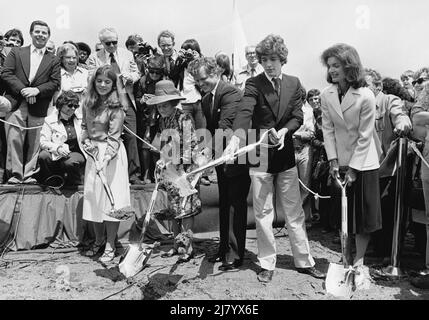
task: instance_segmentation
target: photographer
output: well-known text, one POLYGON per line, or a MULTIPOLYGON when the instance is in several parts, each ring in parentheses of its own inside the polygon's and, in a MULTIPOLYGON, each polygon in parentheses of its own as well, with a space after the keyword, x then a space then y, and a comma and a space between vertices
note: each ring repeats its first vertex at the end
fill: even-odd
POLYGON ((195 129, 206 128, 206 121, 203 114, 201 104, 201 95, 199 90, 193 77, 189 71, 188 66, 190 62, 201 57, 201 51, 198 42, 194 39, 189 39, 184 41, 178 53, 178 57, 176 61, 176 70, 180 72, 179 82, 175 85, 178 86, 182 96, 186 99, 182 103, 182 108, 185 114, 189 114, 194 121, 195 129))
POLYGON ((125 43, 126 47, 129 51, 133 53, 134 59, 141 74, 146 74, 148 66, 148 58, 153 55, 157 54, 157 49, 153 47, 146 42, 144 42, 142 37, 137 34, 135 35, 130 35, 127 39, 125 43))

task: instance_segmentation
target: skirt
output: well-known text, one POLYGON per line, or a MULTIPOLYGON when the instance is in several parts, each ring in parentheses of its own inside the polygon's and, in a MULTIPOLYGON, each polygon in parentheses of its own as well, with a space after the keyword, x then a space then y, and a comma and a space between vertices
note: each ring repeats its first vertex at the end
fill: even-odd
MULTIPOLYGON (((346 190, 348 210, 348 232, 355 234, 370 233, 382 229, 382 222, 381 205, 379 179, 379 175, 378 168, 374 170, 357 172, 357 180, 346 190)), ((341 229, 341 191, 337 184, 331 181, 331 187, 332 203, 334 214, 331 219, 331 227, 337 229, 341 229)))
MULTIPOLYGON (((96 172, 94 160, 89 156, 86 161, 84 188, 83 213, 83 219, 89 221, 101 223, 104 221, 121 221, 110 217, 106 213, 111 211, 112 207, 102 182, 96 172)), ((106 171, 106 178, 113 195, 116 210, 131 206, 128 170, 128 162, 125 148, 121 140, 118 153, 108 164, 106 171)), ((98 159, 103 159, 107 144, 106 142, 92 141, 92 143, 98 146, 99 152, 98 159)))

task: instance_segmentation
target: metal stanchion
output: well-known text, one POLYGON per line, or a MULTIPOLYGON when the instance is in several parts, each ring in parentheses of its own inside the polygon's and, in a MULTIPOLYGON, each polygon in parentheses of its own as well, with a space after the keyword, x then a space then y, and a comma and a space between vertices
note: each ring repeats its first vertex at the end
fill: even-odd
POLYGON ((401 250, 401 227, 403 220, 405 210, 404 191, 406 172, 406 164, 408 140, 404 137, 400 137, 398 143, 398 153, 396 163, 397 168, 396 181, 396 187, 394 217, 394 223, 392 247, 391 260, 391 264, 382 270, 386 275, 394 277, 399 277, 403 274, 400 268, 400 261, 399 261, 401 250))

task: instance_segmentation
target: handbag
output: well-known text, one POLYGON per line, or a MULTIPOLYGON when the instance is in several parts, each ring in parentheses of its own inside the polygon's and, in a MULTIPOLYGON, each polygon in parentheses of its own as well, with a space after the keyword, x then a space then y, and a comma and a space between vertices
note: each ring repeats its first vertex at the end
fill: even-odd
POLYGON ((421 177, 420 173, 421 171, 421 166, 422 162, 420 158, 418 158, 418 161, 413 169, 413 173, 411 183, 411 187, 409 190, 408 197, 407 195, 408 202, 408 206, 414 209, 424 211, 425 209, 425 202, 423 189, 421 177))

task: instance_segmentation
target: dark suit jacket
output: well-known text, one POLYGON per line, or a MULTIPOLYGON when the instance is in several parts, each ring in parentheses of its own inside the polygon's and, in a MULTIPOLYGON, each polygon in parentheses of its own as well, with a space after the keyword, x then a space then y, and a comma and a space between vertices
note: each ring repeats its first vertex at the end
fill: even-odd
MULTIPOLYGON (((232 129, 233 124, 241 98, 241 92, 234 86, 221 80, 220 79, 213 99, 213 107, 209 98, 210 94, 206 94, 202 99, 202 109, 207 122, 206 129, 210 131, 214 142, 215 129, 232 129)), ((246 171, 246 167, 238 165, 225 165, 225 174, 228 176, 233 176, 246 171)), ((226 140, 223 144, 221 152, 225 148, 226 140)), ((214 145, 211 150, 215 150, 214 145)))
POLYGON ((1 78, 4 82, 6 89, 5 97, 12 103, 12 111, 18 109, 25 100, 19 92, 26 87, 34 87, 38 88, 40 92, 36 97, 36 103, 28 106, 29 115, 40 117, 45 117, 51 100, 53 95, 59 88, 61 83, 60 62, 56 56, 46 51, 35 76, 31 84, 28 79, 30 68, 30 46, 13 48, 7 57, 4 64, 4 68, 1 74, 1 78))
POLYGON ((303 123, 303 118, 301 92, 300 88, 301 84, 298 78, 284 74, 282 75, 280 99, 278 97, 271 83, 267 78, 264 72, 253 78, 248 79, 246 83, 244 95, 241 101, 233 127, 234 131, 241 128, 246 130, 251 129, 266 129, 275 128, 277 131, 283 128, 287 128, 288 132, 285 137, 284 148, 278 152, 276 149, 269 149, 268 158, 268 167, 266 171, 269 173, 278 173, 289 169, 295 166, 295 159, 292 135, 303 123))

